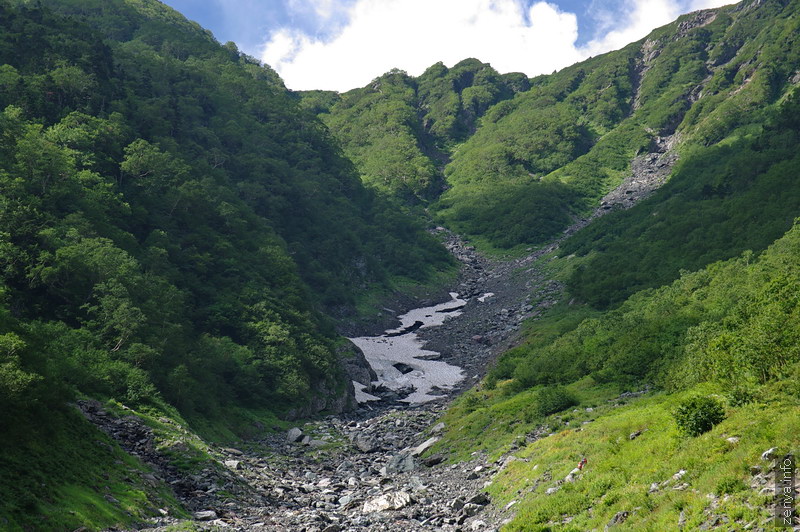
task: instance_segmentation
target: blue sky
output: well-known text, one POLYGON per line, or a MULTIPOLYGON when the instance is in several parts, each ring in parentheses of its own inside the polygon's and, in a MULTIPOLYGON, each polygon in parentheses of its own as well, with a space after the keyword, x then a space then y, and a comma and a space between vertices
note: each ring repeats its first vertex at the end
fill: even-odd
POLYGON ((490 63, 501 72, 520 71, 530 75, 550 72, 591 56, 618 48, 643 37, 650 31, 689 11, 732 3, 732 0, 517 0, 162 0, 167 4, 211 30, 220 42, 233 41, 245 52, 269 64, 280 73, 289 88, 346 90, 360 86, 392 68, 400 68, 416 76, 434 62, 442 61, 449 66, 466 57, 474 57, 490 63))

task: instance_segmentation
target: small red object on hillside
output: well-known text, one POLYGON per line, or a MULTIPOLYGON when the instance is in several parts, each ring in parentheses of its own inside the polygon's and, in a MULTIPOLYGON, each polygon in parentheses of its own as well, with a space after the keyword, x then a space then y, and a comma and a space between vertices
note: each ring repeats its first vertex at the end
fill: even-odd
POLYGON ((579 463, 578 465, 578 469, 581 470, 582 470, 587 463, 587 459, 584 457, 579 463))

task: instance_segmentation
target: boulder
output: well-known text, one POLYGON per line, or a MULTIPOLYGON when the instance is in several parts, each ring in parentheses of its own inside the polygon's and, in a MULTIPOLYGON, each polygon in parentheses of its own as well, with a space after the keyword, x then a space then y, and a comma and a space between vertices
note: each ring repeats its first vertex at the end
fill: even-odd
POLYGON ((437 434, 443 431, 445 427, 445 423, 444 422, 440 422, 438 423, 432 427, 430 432, 433 434, 437 434))
POLYGON ((581 471, 579 468, 574 468, 564 479, 565 482, 574 482, 581 471))
POLYGON ((407 450, 391 457, 388 463, 383 467, 381 472, 385 476, 393 474, 413 471, 416 467, 416 463, 412 455, 407 450))
POLYGON ((207 521, 216 519, 217 515, 215 511, 211 510, 204 511, 193 512, 193 518, 198 521, 207 521))
POLYGON ((625 522, 629 516, 629 512, 623 511, 615 514, 611 521, 605 526, 606 530, 614 526, 621 524, 625 522))
POLYGON ((489 504, 490 500, 487 494, 483 493, 478 493, 472 497, 466 502, 469 504, 473 504, 477 505, 482 506, 489 504))
POLYGON ((463 516, 464 515, 468 517, 471 517, 477 514, 481 510, 481 506, 476 504, 468 503, 464 505, 461 511, 463 516))
POLYGON ((432 437, 427 440, 421 444, 411 449, 411 456, 419 456, 432 447, 439 439, 438 437, 432 437))
POLYGON ((374 436, 371 435, 364 432, 359 432, 354 436, 353 441, 354 446, 360 451, 366 453, 372 452, 378 450, 379 446, 377 441, 374 436))
POLYGON ((432 467, 439 464, 443 462, 445 458, 442 454, 435 454, 422 459, 422 463, 427 467, 432 467))
POLYGON ((410 494, 404 491, 399 491, 397 492, 387 493, 364 503, 363 509, 363 513, 370 513, 391 510, 399 510, 408 506, 412 503, 412 498, 410 494))
POLYGON ((303 440, 304 435, 301 429, 297 427, 295 427, 287 431, 286 439, 288 443, 293 443, 303 440))

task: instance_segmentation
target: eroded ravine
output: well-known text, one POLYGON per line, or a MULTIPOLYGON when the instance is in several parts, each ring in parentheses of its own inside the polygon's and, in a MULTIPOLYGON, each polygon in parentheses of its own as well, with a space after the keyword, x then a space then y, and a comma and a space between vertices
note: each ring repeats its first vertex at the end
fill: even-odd
MULTIPOLYGON (((227 530, 312 531, 382 530, 389 531, 493 530, 504 520, 504 512, 491 506, 482 491, 501 463, 488 463, 484 455, 475 455, 471 461, 451 465, 443 463, 446 457, 425 452, 438 438, 443 428, 438 420, 454 395, 480 378, 492 357, 514 341, 521 321, 553 303, 560 287, 546 279, 532 260, 489 261, 453 235, 447 235, 445 244, 463 264, 461 275, 449 298, 403 313, 396 328, 376 337, 355 337, 355 342, 363 347, 368 343, 401 351, 389 354, 387 349, 371 357, 378 382, 388 392, 373 391, 380 400, 366 402, 358 410, 303 425, 287 434, 278 434, 238 449, 212 448, 220 465, 182 479, 170 479, 201 527, 223 527, 227 530)), ((177 520, 165 515, 148 530, 164 530, 177 520)), ((141 434, 141 428, 130 426, 134 434, 141 434)))
MULTIPOLYGON (((201 527, 223 527, 227 530, 246 530, 338 532, 353 530, 414 531, 495 530, 508 516, 508 510, 492 506, 482 490, 503 464, 503 460, 490 463, 479 453, 468 462, 446 465, 444 456, 426 453, 443 429, 438 420, 455 394, 477 383, 494 357, 516 343, 522 321, 541 314, 561 297, 564 286, 546 276, 541 263, 561 240, 589 221, 579 221, 558 240, 515 260, 489 260, 451 233, 441 229, 446 246, 462 264, 461 275, 450 296, 400 315, 396 327, 376 336, 354 336, 354 342, 367 350, 378 380, 359 392, 362 405, 357 411, 332 416, 247 445, 244 449, 213 448, 219 466, 169 481, 201 527)), ((163 531, 178 520, 166 515, 147 530, 163 531)), ((141 434, 142 429, 129 420, 133 434, 141 434)), ((109 421, 114 431, 121 431, 118 423, 109 421)), ((600 207, 591 220, 604 213, 600 207)))
MULTIPOLYGON (((546 275, 541 264, 571 230, 551 244, 514 260, 489 260, 458 238, 442 229, 445 245, 462 264, 461 275, 450 296, 400 315, 395 328, 375 337, 354 336, 355 344, 377 348, 370 356, 378 380, 361 393, 362 406, 356 410, 303 425, 289 432, 249 443, 242 449, 212 448, 218 464, 188 476, 164 475, 201 528, 221 527, 227 530, 343 532, 353 530, 416 531, 495 530, 509 515, 509 510, 492 506, 482 490, 505 461, 487 462, 486 455, 476 454, 470 461, 447 465, 444 456, 426 453, 443 429, 438 419, 457 392, 473 386, 485 372, 489 362, 516 342, 522 321, 540 315, 562 296, 563 286, 546 275)), ((101 428, 104 424, 124 446, 128 429, 133 447, 145 429, 129 418, 126 423, 94 419, 101 428)), ((179 520, 166 514, 146 530, 164 531, 179 520)))

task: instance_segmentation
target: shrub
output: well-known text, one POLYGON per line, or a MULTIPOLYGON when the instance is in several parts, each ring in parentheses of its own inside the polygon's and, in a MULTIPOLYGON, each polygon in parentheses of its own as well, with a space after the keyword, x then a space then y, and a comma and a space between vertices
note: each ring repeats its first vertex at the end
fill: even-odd
POLYGON ((682 401, 673 414, 676 420, 679 430, 684 434, 688 436, 697 436, 710 430, 725 418, 725 413, 722 404, 716 399, 709 397, 695 396, 682 401))
POLYGON ((717 484, 716 491, 719 496, 724 495, 737 493, 746 490, 747 486, 741 478, 730 476, 732 477, 725 477, 717 484))
POLYGON ((730 406, 735 407, 742 406, 751 403, 755 400, 755 396, 751 389, 743 387, 735 387, 730 392, 727 397, 730 406))
POLYGON ((545 388, 538 392, 536 399, 536 413, 543 417, 558 412, 562 411, 570 407, 578 404, 577 399, 563 387, 557 386, 545 388))

